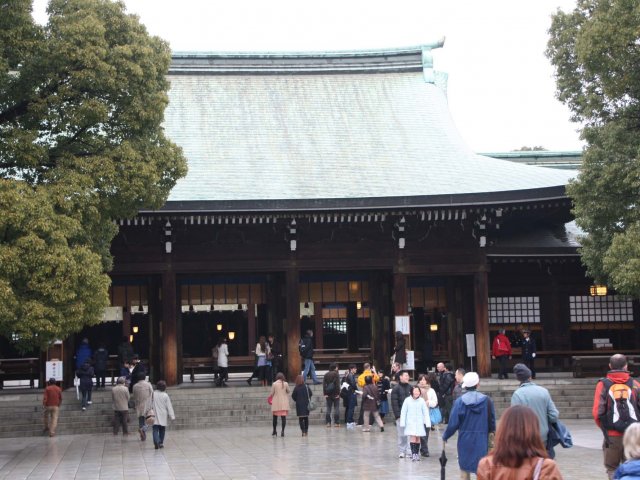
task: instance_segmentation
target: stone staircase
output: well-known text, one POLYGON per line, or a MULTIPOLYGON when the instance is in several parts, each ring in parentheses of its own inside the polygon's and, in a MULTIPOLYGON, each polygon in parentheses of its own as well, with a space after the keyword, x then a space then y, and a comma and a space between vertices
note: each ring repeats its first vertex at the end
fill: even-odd
MULTIPOLYGON (((176 421, 170 425, 170 429, 199 429, 237 426, 246 424, 271 426, 270 408, 266 400, 270 387, 248 386, 241 381, 228 388, 212 388, 208 381, 168 389, 176 414, 176 421)), ((42 435, 42 390, 4 390, 0 395, 0 438, 42 435)), ((80 402, 76 399, 75 390, 64 391, 57 432, 60 435, 86 433, 107 433, 111 432, 112 408, 110 387, 105 390, 94 391, 91 406, 84 413, 80 408, 80 402)), ((535 382, 549 389, 563 419, 590 419, 594 387, 597 379, 576 379, 564 377, 539 379, 535 382)), ((518 385, 517 380, 482 379, 480 391, 489 394, 494 399, 498 416, 510 403, 511 394, 518 385)), ((311 423, 324 424, 324 402, 320 401, 321 405, 311 414, 311 423)), ((314 397, 322 399, 321 385, 311 386, 314 397)), ((130 430, 135 433, 137 429, 137 419, 130 412, 130 430)), ((295 418, 295 407, 292 407, 291 419, 295 418)), ((341 405, 341 417, 345 414, 341 405)))

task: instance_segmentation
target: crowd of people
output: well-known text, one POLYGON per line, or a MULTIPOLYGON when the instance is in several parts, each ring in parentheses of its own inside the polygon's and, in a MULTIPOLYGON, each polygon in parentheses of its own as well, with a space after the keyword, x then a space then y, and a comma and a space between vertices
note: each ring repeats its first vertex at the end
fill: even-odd
MULTIPOLYGON (((272 436, 284 435, 291 399, 294 404, 302 437, 309 434, 309 417, 315 406, 312 389, 305 383, 309 376, 314 384, 322 384, 326 428, 337 428, 343 425, 350 431, 360 425, 362 433, 371 433, 374 425, 383 433, 388 415, 395 422, 398 458, 409 458, 415 461, 430 456, 428 439, 438 424, 445 424, 441 439, 446 443, 457 432, 458 462, 462 479, 469 479, 474 473, 479 480, 522 479, 561 479, 562 475, 554 461, 556 445, 571 446, 570 435, 559 420, 560 414, 548 390, 534 382, 533 355, 528 353, 529 362, 516 363, 511 372, 520 383, 511 396, 511 405, 497 422, 492 398, 479 391, 480 379, 479 374, 459 368, 453 372, 449 365, 438 363, 434 372, 421 373, 413 384, 402 360, 406 361, 402 335, 398 335, 389 375, 364 362, 361 373, 353 363, 341 374, 337 363, 332 363, 321 382, 317 376, 313 359, 313 334, 309 331, 299 342, 299 353, 304 361, 304 368, 291 390, 283 373, 278 372, 283 354, 273 335, 261 336, 256 345, 256 368, 247 382, 256 377, 263 386, 271 385, 269 401, 273 419, 272 436), (357 418, 355 412, 359 403, 360 409, 357 418), (345 415, 340 415, 340 403, 345 415)), ((625 355, 617 354, 610 357, 608 374, 597 382, 592 411, 594 420, 603 433, 604 466, 609 479, 640 479, 640 384, 632 378, 625 355)), ((113 408, 113 433, 128 435, 129 409, 135 410, 140 438, 144 442, 149 427, 153 428, 153 442, 156 449, 163 448, 166 425, 175 415, 164 381, 157 382, 155 390, 147 378, 147 370, 128 347, 119 349, 122 371, 112 392, 113 408)), ((95 377, 95 388, 103 388, 108 354, 103 346, 92 352, 85 338, 76 353, 76 371, 78 394, 83 412, 90 406, 95 377)), ((55 437, 59 408, 62 401, 61 391, 52 377, 48 383, 43 396, 45 433, 55 437)), ((511 358, 511 345, 504 331, 500 331, 492 344, 492 352, 499 361, 499 378, 508 378, 505 359, 511 358)), ((216 385, 226 386, 228 378, 228 349, 224 338, 215 347, 216 385)), ((524 342, 531 342, 528 332, 524 332, 524 342)))

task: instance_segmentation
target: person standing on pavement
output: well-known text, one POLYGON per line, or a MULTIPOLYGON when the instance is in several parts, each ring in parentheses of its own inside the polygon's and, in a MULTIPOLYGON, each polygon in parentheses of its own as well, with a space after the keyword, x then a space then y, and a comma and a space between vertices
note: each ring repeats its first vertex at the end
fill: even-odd
POLYGON ((529 329, 524 329, 522 332, 523 339, 521 340, 522 358, 522 362, 531 370, 532 374, 532 379, 536 379, 536 373, 534 364, 537 353, 536 352, 536 346, 535 342, 530 335, 531 333, 529 329))
POLYGON ((453 389, 452 398, 453 402, 463 395, 465 391, 462 387, 463 378, 466 373, 465 369, 460 367, 456 370, 455 375, 455 380, 456 384, 453 389))
POLYGON ((398 458, 404 458, 410 454, 407 437, 404 431, 404 427, 400 423, 400 419, 402 410, 402 406, 405 399, 411 396, 411 387, 409 383, 409 372, 402 370, 399 375, 399 383, 392 389, 391 396, 391 404, 392 410, 396 423, 397 436, 398 458))
POLYGON ((389 413, 389 406, 388 395, 391 391, 391 384, 389 379, 383 371, 379 371, 379 380, 377 385, 379 392, 379 396, 380 402, 379 411, 381 419, 384 421, 385 416, 389 413))
POLYGON ((378 387, 373 381, 373 377, 370 375, 365 378, 365 385, 363 389, 362 400, 362 410, 364 411, 363 420, 364 422, 362 432, 370 432, 369 424, 371 415, 379 426, 381 432, 384 432, 384 425, 378 410, 379 394, 378 387))
POLYGON ((470 480, 472 473, 476 473, 480 459, 488 454, 489 440, 489 433, 495 432, 496 426, 496 421, 494 405, 490 397, 477 391, 479 384, 479 375, 475 372, 469 372, 464 375, 462 386, 467 390, 453 405, 448 425, 442 437, 444 443, 458 430, 457 448, 460 453, 458 460, 462 480, 470 480))
POLYGON ((440 389, 441 404, 439 405, 442 413, 443 423, 448 423, 449 414, 453 403, 453 390, 456 383, 454 375, 450 370, 451 366, 442 362, 439 362, 436 367, 438 374, 438 378, 440 389))
POLYGON ((47 387, 45 389, 43 396, 44 420, 44 433, 48 433, 51 438, 55 436, 59 413, 59 408, 62 401, 62 390, 57 386, 55 378, 53 377, 49 379, 47 387))
POLYGON ((114 414, 113 423, 113 434, 118 435, 119 427, 122 426, 123 436, 128 435, 128 404, 130 397, 129 392, 125 384, 125 377, 119 377, 116 385, 112 390, 112 397, 114 414))
POLYGON ((535 414, 529 407, 518 405, 507 408, 500 419, 495 441, 495 447, 491 453, 480 460, 477 471, 477 480, 529 480, 533 479, 550 480, 562 480, 562 476, 556 463, 548 457, 538 429, 538 424, 535 420, 535 414))
POLYGON ((286 426, 286 421, 289 408, 289 399, 288 395, 290 392, 288 384, 285 380, 284 374, 280 372, 276 375, 276 380, 272 383, 270 394, 272 401, 271 405, 273 429, 272 436, 277 436, 277 420, 279 416, 281 419, 281 437, 284 437, 284 433, 286 426))
POLYGON ((338 365, 335 363, 330 363, 329 370, 324 376, 323 381, 323 394, 325 398, 326 408, 325 419, 327 428, 331 428, 331 414, 333 409, 333 421, 334 427, 340 427, 339 416, 340 390, 340 379, 338 371, 338 365))
MULTIPOLYGON (((357 384, 360 390, 364 389, 366 382, 366 377, 371 376, 373 380, 374 385, 376 384, 379 378, 376 371, 375 366, 372 367, 370 363, 367 362, 363 364, 363 373, 360 374, 357 379, 357 384)), ((357 423, 358 426, 362 426, 364 423, 364 400, 361 404, 361 406, 357 423)), ((373 417, 366 423, 370 424, 373 417)))
MULTIPOLYGON (((519 363, 514 366, 513 371, 520 384, 520 385, 514 392, 511 399, 511 405, 522 405, 527 406, 533 410, 538 419, 541 438, 544 445, 547 445, 547 438, 549 430, 549 424, 554 423, 558 421, 559 413, 547 389, 532 382, 531 375, 531 371, 523 364, 519 363)), ((548 453, 551 458, 554 456, 550 450, 548 453)))
POLYGON ((300 429, 303 437, 308 435, 309 421, 309 416, 310 412, 309 408, 309 404, 311 400, 312 394, 310 389, 303 380, 302 375, 297 375, 295 382, 295 386, 292 393, 292 398, 296 406, 296 415, 298 416, 300 429))
MULTIPOLYGON (((421 395, 427 405, 428 409, 432 409, 438 407, 438 401, 436 393, 431 387, 428 381, 427 375, 421 374, 418 380, 418 385, 421 391, 421 395)), ((424 457, 429 457, 428 441, 429 435, 432 426, 430 414, 428 420, 425 424, 426 435, 420 437, 420 447, 419 452, 424 457)))
POLYGON ((603 431, 604 439, 603 445, 604 465, 608 476, 611 480, 616 469, 624 460, 624 450, 622 440, 625 430, 630 424, 637 423, 640 419, 640 397, 639 392, 640 384, 631 378, 626 356, 618 353, 610 357, 609 365, 610 369, 605 378, 599 380, 595 389, 592 415, 598 427, 603 431))
POLYGON ((355 429, 354 414, 357 403, 357 383, 355 375, 357 370, 356 364, 350 364, 349 369, 346 373, 343 379, 343 384, 341 388, 341 395, 344 400, 345 406, 345 423, 347 429, 355 429))
POLYGON ((401 415, 399 423, 408 439, 410 443, 412 461, 420 461, 420 457, 419 453, 420 447, 420 439, 426 435, 426 430, 425 425, 430 423, 428 407, 421 395, 421 390, 419 386, 415 386, 410 389, 411 395, 404 400, 401 411, 401 415))
POLYGON ((306 335, 299 341, 299 352, 304 362, 303 378, 306 382, 307 377, 310 373, 314 386, 321 383, 318 379, 316 374, 315 365, 313 359, 314 348, 313 341, 313 330, 307 330, 306 335))
POLYGON ((137 419, 138 417, 140 440, 145 441, 146 439, 146 434, 147 426, 145 420, 146 413, 151 407, 153 391, 153 388, 150 382, 145 379, 136 383, 133 388, 133 396, 137 419))
POLYGON ((504 328, 500 328, 498 333, 494 339, 492 345, 492 359, 497 359, 499 364, 499 370, 498 379, 508 379, 507 366, 507 361, 512 358, 512 347, 509 338, 506 336, 504 328))
POLYGON ((156 383, 156 390, 153 394, 153 406, 155 414, 155 418, 153 428, 153 439, 155 449, 164 448, 164 443, 166 428, 168 424, 168 419, 175 420, 175 415, 169 395, 166 392, 166 382, 161 380, 156 383))

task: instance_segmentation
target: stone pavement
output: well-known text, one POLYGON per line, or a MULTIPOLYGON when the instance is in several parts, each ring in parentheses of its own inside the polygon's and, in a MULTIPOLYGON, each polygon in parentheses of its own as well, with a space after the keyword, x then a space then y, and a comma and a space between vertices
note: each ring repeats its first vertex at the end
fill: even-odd
MULTIPOLYGON (((301 437, 296 417, 290 415, 284 437, 271 437, 269 428, 248 427, 174 431, 167 429, 164 449, 155 450, 151 438, 142 443, 135 433, 126 437, 101 434, 5 439, 0 439, 0 479, 145 479, 301 479, 305 478, 393 480, 419 478, 440 479, 439 455, 442 449, 441 437, 432 433, 429 443, 432 456, 420 462, 398 459, 396 452, 396 430, 392 423, 387 424, 386 432, 361 433, 360 429, 350 430, 311 425, 308 437, 301 437)), ((601 434, 590 420, 566 421, 573 435, 574 448, 558 451, 557 460, 565 479, 572 480, 606 479, 601 457, 601 434)), ((459 479, 454 438, 445 446, 449 460, 446 471, 448 479, 459 479)))

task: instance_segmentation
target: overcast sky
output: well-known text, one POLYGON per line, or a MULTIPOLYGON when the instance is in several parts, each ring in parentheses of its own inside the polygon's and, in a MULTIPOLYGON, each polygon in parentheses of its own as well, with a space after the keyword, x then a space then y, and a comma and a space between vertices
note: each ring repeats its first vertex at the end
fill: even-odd
MULTIPOLYGON (((415 46, 446 36, 445 46, 434 54, 434 67, 449 74, 448 96, 452 115, 463 137, 471 148, 478 152, 508 151, 525 146, 542 146, 549 150, 580 150, 582 143, 576 130, 580 127, 569 121, 569 112, 556 98, 552 67, 544 55, 551 15, 559 7, 566 11, 573 9, 575 0, 399 0, 391 1, 369 0, 325 0, 321 2, 304 0, 124 0, 129 12, 137 14, 150 32, 167 40, 174 51, 293 51, 342 50, 415 46)), ((42 21, 46 0, 35 0, 34 16, 42 21)))

